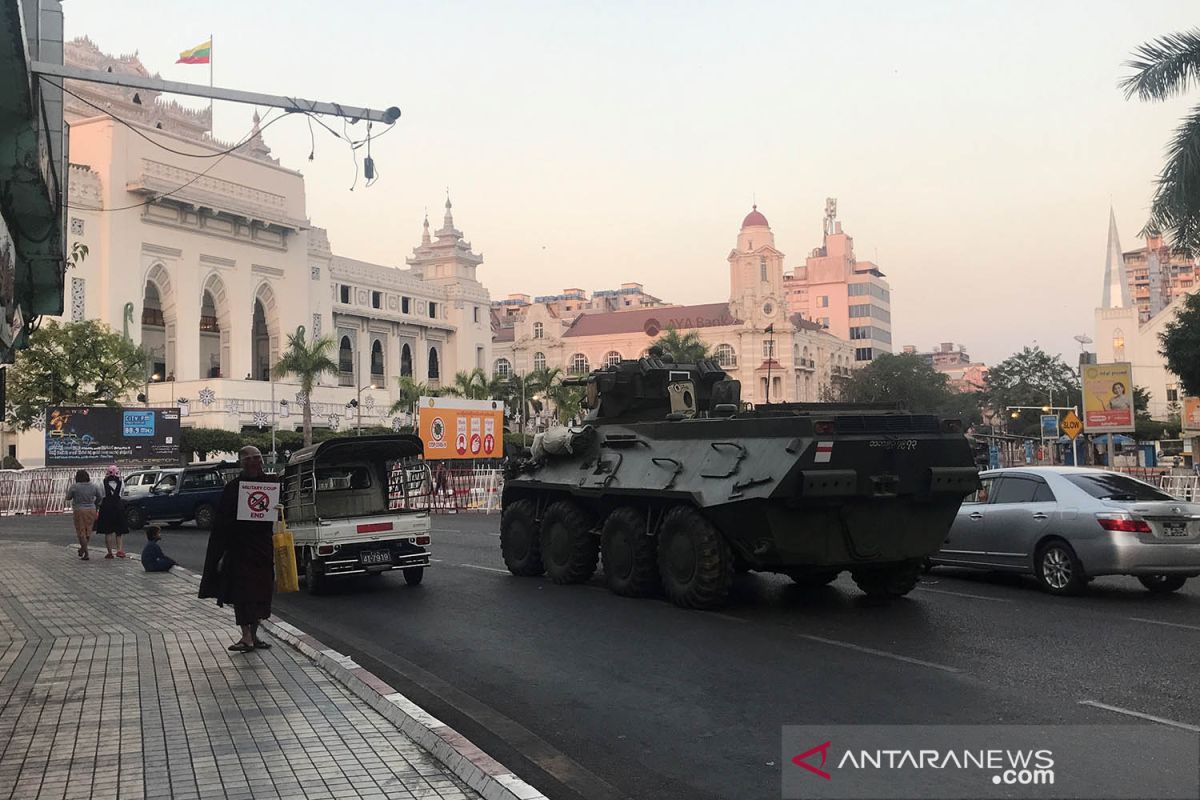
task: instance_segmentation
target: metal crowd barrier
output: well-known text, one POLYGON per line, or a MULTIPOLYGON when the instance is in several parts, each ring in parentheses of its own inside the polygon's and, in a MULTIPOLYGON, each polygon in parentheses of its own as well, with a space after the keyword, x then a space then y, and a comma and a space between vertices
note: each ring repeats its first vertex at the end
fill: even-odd
POLYGON ((72 468, 48 468, 46 469, 8 470, 0 471, 0 515, 39 515, 61 513, 69 511, 69 503, 66 498, 66 491, 74 481, 76 469, 72 468))
POLYGON ((1165 492, 1185 502, 1193 502, 1197 499, 1200 488, 1200 476, 1176 475, 1163 475, 1159 487, 1165 492))

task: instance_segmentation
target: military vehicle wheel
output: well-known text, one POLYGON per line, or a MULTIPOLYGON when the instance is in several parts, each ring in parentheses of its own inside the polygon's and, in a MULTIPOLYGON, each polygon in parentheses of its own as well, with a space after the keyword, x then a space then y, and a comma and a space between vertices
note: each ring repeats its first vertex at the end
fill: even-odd
POLYGON ((666 593, 675 604, 685 607, 704 609, 718 608, 725 603, 731 586, 733 574, 733 558, 727 544, 718 530, 694 508, 680 505, 672 508, 665 514, 659 531, 658 558, 660 576, 666 593))
POLYGON ((511 573, 518 576, 539 576, 545 572, 541 554, 538 526, 536 519, 536 507, 533 501, 528 499, 521 499, 509 505, 502 513, 500 543, 504 563, 511 573))
POLYGON ((816 589, 827 585, 837 578, 840 574, 840 570, 821 570, 817 571, 794 571, 787 573, 793 582, 803 589, 816 589))
POLYGON ((633 507, 620 507, 611 512, 603 524, 601 536, 601 554, 606 583, 612 592, 621 596, 640 597, 655 593, 659 587, 659 578, 656 555, 656 540, 647 534, 645 516, 633 507))
POLYGON ((852 576, 856 584, 868 597, 879 598, 898 597, 906 595, 917 585, 923 563, 919 560, 894 564, 889 564, 852 571, 852 576))
POLYGON ((589 580, 596 570, 599 554, 598 542, 592 532, 593 522, 586 512, 573 502, 564 500, 553 503, 546 511, 540 527, 540 543, 541 557, 547 575, 554 583, 562 584, 580 583, 589 580))

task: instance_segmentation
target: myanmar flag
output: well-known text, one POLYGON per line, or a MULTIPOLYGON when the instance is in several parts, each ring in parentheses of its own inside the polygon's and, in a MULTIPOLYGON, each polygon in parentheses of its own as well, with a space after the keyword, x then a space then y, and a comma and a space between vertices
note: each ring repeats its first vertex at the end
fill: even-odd
POLYGON ((176 63, 195 64, 206 64, 210 63, 211 49, 212 44, 211 39, 189 50, 181 52, 179 58, 176 63))

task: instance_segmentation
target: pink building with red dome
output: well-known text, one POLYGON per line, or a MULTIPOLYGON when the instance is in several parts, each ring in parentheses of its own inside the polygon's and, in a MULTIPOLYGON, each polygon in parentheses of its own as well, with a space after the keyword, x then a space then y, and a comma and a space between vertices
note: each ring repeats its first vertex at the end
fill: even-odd
POLYGON ((730 284, 728 300, 694 305, 671 305, 644 293, 640 284, 629 284, 629 305, 599 305, 579 289, 530 302, 526 294, 493 304, 493 374, 523 374, 540 369, 557 367, 569 374, 579 374, 625 359, 638 359, 667 328, 696 332, 730 376, 742 381, 742 399, 750 402, 817 401, 833 397, 838 382, 849 377, 854 355, 852 344, 789 312, 784 270, 784 254, 775 247, 774 234, 765 215, 755 207, 744 217, 733 247, 727 255, 730 284))

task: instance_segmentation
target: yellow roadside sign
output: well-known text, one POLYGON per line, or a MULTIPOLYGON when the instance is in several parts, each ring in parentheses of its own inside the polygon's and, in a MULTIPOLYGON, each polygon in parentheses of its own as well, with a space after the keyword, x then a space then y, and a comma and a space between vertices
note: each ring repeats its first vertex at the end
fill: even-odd
POLYGON ((1059 425, 1061 429, 1070 439, 1074 440, 1082 430, 1082 423, 1079 417, 1074 411, 1068 411, 1059 425))

